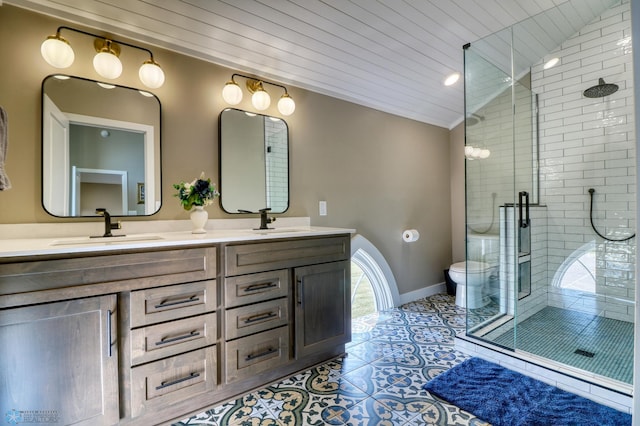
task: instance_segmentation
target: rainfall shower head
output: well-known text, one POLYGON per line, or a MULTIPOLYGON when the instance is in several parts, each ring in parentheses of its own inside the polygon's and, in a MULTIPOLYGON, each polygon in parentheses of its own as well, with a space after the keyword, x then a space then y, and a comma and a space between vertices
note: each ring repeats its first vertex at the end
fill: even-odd
POLYGON ((468 126, 472 126, 477 124, 485 119, 484 116, 479 115, 474 113, 473 113, 466 116, 466 125, 468 126))
POLYGON ((619 89, 619 85, 609 83, 605 83, 604 78, 599 78, 599 84, 595 86, 588 88, 583 93, 584 96, 590 98, 597 98, 604 97, 610 95, 614 93, 619 89))

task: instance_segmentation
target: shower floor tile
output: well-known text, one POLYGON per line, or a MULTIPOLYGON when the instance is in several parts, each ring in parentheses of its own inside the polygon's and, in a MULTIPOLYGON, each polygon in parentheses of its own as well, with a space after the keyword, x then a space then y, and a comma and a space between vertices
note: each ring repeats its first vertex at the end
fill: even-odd
POLYGON ((434 398, 420 387, 428 380, 470 357, 454 349, 454 336, 465 331, 465 310, 456 306, 454 298, 446 295, 436 295, 386 311, 353 320, 353 340, 346 348, 348 355, 311 369, 267 387, 179 422, 174 425, 292 425, 403 425, 490 426, 486 422, 449 404, 434 398))
MULTIPOLYGON (((546 307, 517 325, 516 347, 521 350, 627 383, 632 383, 633 375, 633 323, 552 307, 546 307)), ((499 345, 513 346, 513 329, 492 340, 499 345)))

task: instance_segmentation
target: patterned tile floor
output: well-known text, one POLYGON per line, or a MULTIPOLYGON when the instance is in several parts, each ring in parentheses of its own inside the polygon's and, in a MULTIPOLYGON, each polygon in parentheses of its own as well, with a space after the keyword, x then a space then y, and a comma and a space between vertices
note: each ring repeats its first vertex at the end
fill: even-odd
POLYGON ((348 355, 329 362, 175 424, 180 425, 248 425, 254 426, 315 425, 460 425, 483 426, 489 424, 434 397, 420 388, 427 380, 463 361, 468 356, 454 349, 454 335, 465 328, 464 309, 455 306, 453 296, 436 295, 403 306, 354 320, 352 342, 346 346, 348 355))

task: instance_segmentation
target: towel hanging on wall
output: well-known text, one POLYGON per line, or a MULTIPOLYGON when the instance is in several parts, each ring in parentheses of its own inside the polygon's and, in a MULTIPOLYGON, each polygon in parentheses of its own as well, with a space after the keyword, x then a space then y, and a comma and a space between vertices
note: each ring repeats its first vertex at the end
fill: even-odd
POLYGON ((7 190, 11 188, 11 184, 9 179, 5 171, 4 166, 7 154, 8 138, 8 120, 6 111, 0 106, 0 191, 7 190))

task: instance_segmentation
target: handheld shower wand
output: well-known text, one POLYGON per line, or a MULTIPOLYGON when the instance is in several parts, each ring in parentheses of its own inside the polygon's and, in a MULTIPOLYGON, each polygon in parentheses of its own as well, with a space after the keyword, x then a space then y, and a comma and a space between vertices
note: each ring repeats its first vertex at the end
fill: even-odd
POLYGON ((588 191, 590 195, 590 208, 589 215, 591 226, 595 233, 602 238, 607 241, 616 242, 622 242, 627 241, 635 237, 636 235, 635 233, 631 236, 620 239, 612 239, 605 236, 596 229, 593 219, 593 206, 595 189, 591 187, 588 191))

